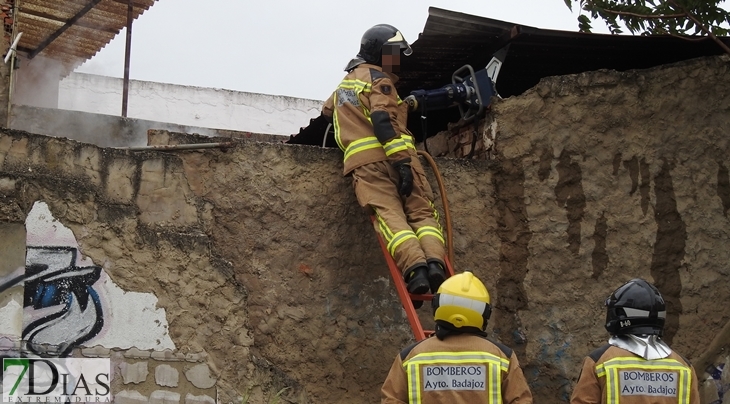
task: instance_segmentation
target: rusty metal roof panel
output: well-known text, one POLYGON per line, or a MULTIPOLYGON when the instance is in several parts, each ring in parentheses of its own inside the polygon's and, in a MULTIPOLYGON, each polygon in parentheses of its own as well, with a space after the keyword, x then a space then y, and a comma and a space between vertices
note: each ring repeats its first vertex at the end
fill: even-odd
MULTIPOLYGON (((17 49, 31 57, 38 55, 63 62, 67 74, 92 57, 112 40, 127 25, 127 0, 18 0, 18 9, 15 16, 16 24, 15 32, 23 33, 17 49)), ((152 6, 156 0, 133 0, 133 19, 137 18, 152 6)))

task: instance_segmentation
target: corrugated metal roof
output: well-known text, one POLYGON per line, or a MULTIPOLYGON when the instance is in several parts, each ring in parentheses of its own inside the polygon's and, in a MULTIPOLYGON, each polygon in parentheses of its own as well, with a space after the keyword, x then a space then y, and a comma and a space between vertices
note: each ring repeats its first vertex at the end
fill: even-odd
MULTIPOLYGON (((723 54, 723 49, 707 36, 689 40, 668 36, 645 36, 596 34, 542 29, 430 7, 427 21, 422 33, 412 45, 413 55, 401 59, 401 80, 397 83, 398 93, 404 96, 417 89, 434 89, 450 83, 453 72, 465 64, 470 64, 476 69, 486 66, 494 53, 509 45, 506 59, 502 66, 496 85, 499 94, 503 97, 518 95, 535 86, 544 77, 572 74, 603 69, 622 71, 648 68, 698 57, 723 54)), ((429 112, 428 127, 428 137, 445 129, 448 122, 456 122, 459 118, 458 109, 429 112)), ((409 128, 419 140, 423 138, 423 130, 419 119, 409 119, 409 128)), ((730 45, 730 38, 720 38, 724 43, 730 45)))
MULTIPOLYGON (((128 0, 16 0, 18 6, 15 33, 23 33, 18 46, 18 51, 24 52, 30 57, 40 55, 62 62, 67 74, 92 57, 112 40, 127 24, 128 0)), ((135 19, 152 6, 156 0, 133 0, 133 15, 135 19)))
MULTIPOLYGON (((601 69, 611 69, 621 71, 632 69, 643 69, 698 57, 723 54, 723 50, 712 40, 706 37, 689 40, 668 36, 645 36, 594 34, 541 29, 430 7, 428 19, 421 35, 412 45, 413 55, 401 59, 401 79, 397 85, 400 94, 407 94, 418 88, 436 88, 451 82, 451 76, 454 71, 465 64, 470 64, 476 69, 486 66, 493 54, 508 44, 509 50, 497 81, 497 91, 504 97, 520 94, 538 83, 543 77, 578 73, 601 69)), ((730 44, 730 38, 721 38, 726 44, 730 44)))
MULTIPOLYGON (((427 21, 418 39, 412 43, 413 55, 401 58, 400 79, 396 86, 402 99, 415 89, 436 89, 450 83, 453 72, 468 63, 476 69, 484 68, 496 51, 510 45, 497 80, 496 87, 502 98, 518 95, 535 86, 544 77, 572 74, 603 69, 622 71, 633 69, 644 69, 699 57, 723 54, 722 48, 710 38, 700 37, 689 40, 668 36, 646 36, 593 34, 542 29, 431 7, 427 21)), ((317 118, 290 139, 288 143, 321 145, 326 124, 322 118, 317 118)), ((457 108, 428 112, 428 137, 446 128, 448 123, 458 121, 460 116, 457 108)), ((412 113, 407 125, 420 142, 423 138, 422 120, 412 113)), ((720 38, 725 44, 730 45, 730 38, 720 38)))

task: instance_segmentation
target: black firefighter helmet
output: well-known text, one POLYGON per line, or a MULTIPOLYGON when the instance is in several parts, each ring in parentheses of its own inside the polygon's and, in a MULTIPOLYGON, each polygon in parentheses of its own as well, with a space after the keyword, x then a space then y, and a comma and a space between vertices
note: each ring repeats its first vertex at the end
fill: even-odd
POLYGON ((363 59, 365 62, 373 64, 380 64, 381 60, 383 44, 394 45, 399 47, 405 56, 409 56, 412 52, 410 46, 398 29, 388 24, 378 24, 367 30, 362 36, 360 50, 357 56, 363 59))
POLYGON ((632 334, 637 335, 662 335, 665 323, 666 313, 665 301, 656 287, 642 279, 633 279, 615 290, 606 301, 607 312, 605 329, 612 335, 632 334))

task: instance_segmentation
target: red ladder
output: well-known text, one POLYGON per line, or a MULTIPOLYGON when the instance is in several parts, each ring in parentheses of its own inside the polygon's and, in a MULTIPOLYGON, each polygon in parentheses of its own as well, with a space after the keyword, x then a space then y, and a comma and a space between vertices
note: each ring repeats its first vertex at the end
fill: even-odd
MULTIPOLYGON (((416 311, 411 300, 416 300, 431 301, 433 298, 433 294, 413 295, 409 293, 401 271, 398 268, 389 252, 385 243, 380 233, 376 231, 376 235, 388 266, 402 304, 413 332, 416 341, 420 341, 432 335, 434 330, 424 330, 416 311)), ((447 277, 454 276, 454 271, 448 257, 444 257, 446 267, 447 277)), ((373 221, 376 219, 371 217, 373 221)))

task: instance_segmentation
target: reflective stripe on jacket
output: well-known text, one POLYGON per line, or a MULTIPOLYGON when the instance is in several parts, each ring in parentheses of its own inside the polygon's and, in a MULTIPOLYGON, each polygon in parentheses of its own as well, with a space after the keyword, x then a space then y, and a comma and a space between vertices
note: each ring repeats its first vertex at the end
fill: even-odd
POLYGON ((532 404, 532 397, 516 356, 511 349, 476 335, 463 334, 450 336, 442 341, 434 337, 428 338, 406 349, 397 356, 381 390, 381 404, 405 403, 420 404, 452 403, 457 404, 477 403, 500 404, 506 403, 517 404, 532 404))
POLYGON ((424 386, 423 391, 436 391, 440 389, 457 388, 465 388, 473 390, 486 390, 487 404, 502 404, 501 389, 501 380, 502 372, 507 372, 509 367, 509 360, 486 352, 429 352, 416 355, 403 363, 408 381, 408 394, 410 403, 423 403, 422 385, 424 386), (457 379, 461 376, 466 376, 462 381, 457 379), (449 378, 455 374, 457 378, 449 378))
POLYGON ((571 397, 571 404, 586 404, 590 403, 617 404, 699 404, 698 382, 694 368, 674 351, 668 358, 647 360, 621 348, 613 346, 604 346, 586 358, 578 381, 571 397))
POLYGON ((323 114, 332 116, 336 142, 344 154, 344 175, 348 174, 354 169, 368 163, 387 160, 392 163, 411 160, 409 149, 416 151, 413 138, 406 128, 407 106, 400 100, 394 85, 397 80, 396 76, 383 71, 378 65, 362 64, 347 74, 333 94, 323 105, 323 114))

